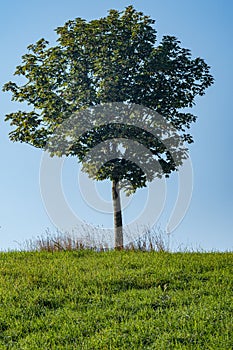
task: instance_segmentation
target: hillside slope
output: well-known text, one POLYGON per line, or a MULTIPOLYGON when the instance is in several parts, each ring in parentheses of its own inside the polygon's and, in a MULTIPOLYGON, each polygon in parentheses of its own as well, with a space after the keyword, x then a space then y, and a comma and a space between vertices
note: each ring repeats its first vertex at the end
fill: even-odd
POLYGON ((232 272, 233 253, 169 253, 118 251, 98 253, 89 251, 53 252, 16 252, 0 253, 0 349, 84 349, 88 350, 93 349, 214 349, 228 350, 233 348, 232 316, 233 312, 232 293, 232 272))

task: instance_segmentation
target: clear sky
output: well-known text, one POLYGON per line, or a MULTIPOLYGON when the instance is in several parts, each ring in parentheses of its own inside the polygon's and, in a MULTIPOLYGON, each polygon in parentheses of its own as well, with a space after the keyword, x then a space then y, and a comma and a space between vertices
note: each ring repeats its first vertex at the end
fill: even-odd
MULTIPOLYGON (((156 20, 156 28, 159 42, 163 35, 175 35, 181 42, 183 47, 190 49, 194 57, 200 56, 212 67, 211 72, 215 79, 214 85, 208 89, 205 96, 197 99, 194 113, 199 117, 191 131, 195 141, 189 148, 194 171, 193 193, 190 206, 182 222, 172 234, 172 245, 207 250, 233 250, 233 179, 232 139, 233 121, 232 114, 233 48, 232 44, 233 28, 233 2, 229 0, 198 0, 194 1, 178 0, 174 1, 170 0, 118 1, 105 0, 99 1, 88 0, 84 1, 71 0, 61 1, 50 0, 30 1, 1 1, 0 10, 1 50, 0 81, 1 88, 6 81, 14 80, 13 75, 16 65, 20 64, 22 55, 27 51, 27 46, 43 37, 53 43, 56 39, 54 29, 71 19, 82 17, 88 20, 105 16, 110 8, 122 10, 131 3, 138 10, 142 11, 156 20)), ((0 249, 13 249, 19 247, 18 242, 43 234, 48 227, 53 232, 55 228, 45 210, 41 196, 39 182, 39 176, 42 151, 25 144, 11 143, 8 139, 9 123, 4 122, 4 115, 22 108, 20 104, 11 101, 9 93, 0 92, 0 143, 1 161, 0 184, 0 249)), ((85 221, 99 225, 111 225, 111 216, 107 214, 90 214, 85 205, 81 205, 77 179, 79 171, 74 161, 64 167, 64 187, 67 199, 74 210, 79 210, 79 214, 85 221)), ((110 183, 99 186, 98 192, 108 201, 110 193, 110 183)), ((158 224, 163 228, 163 224, 169 216, 172 205, 168 204, 158 224)), ((136 199, 132 204, 128 216, 137 211, 139 203, 136 199)), ((169 204, 174 200, 174 194, 170 194, 169 204)), ((167 189, 169 198, 169 182, 167 189)), ((141 193, 141 199, 145 195, 141 193)))

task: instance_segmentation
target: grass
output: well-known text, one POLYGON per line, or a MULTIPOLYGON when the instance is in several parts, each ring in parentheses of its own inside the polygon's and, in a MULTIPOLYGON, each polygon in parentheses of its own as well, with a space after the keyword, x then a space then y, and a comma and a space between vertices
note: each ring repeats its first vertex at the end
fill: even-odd
POLYGON ((154 349, 158 350, 177 349, 232 349, 233 345, 232 313, 233 309, 232 298, 232 253, 180 253, 129 251, 118 251, 98 252, 86 250, 77 251, 37 252, 14 252, 0 253, 0 349, 84 349, 154 349))
MULTIPOLYGON (((103 231, 103 229, 98 227, 93 227, 84 223, 75 231, 71 233, 67 232, 65 233, 58 230, 54 233, 46 230, 44 234, 27 240, 22 243, 18 243, 21 251, 46 251, 50 252, 61 251, 90 250, 99 251, 107 251, 112 249, 112 245, 109 239, 113 234, 112 230, 107 230, 103 231)), ((160 228, 150 229, 146 226, 136 231, 136 239, 133 238, 132 232, 124 230, 124 238, 126 237, 129 243, 124 246, 125 250, 157 251, 169 251, 169 241, 170 235, 163 232, 160 228)))

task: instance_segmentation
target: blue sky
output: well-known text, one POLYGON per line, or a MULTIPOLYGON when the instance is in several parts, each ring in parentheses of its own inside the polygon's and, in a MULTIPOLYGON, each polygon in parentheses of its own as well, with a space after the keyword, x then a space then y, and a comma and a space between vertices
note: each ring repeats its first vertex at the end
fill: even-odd
MULTIPOLYGON (((64 24, 67 20, 82 17, 88 20, 105 16, 110 8, 122 9, 131 4, 137 9, 149 15, 156 20, 156 28, 159 42, 163 35, 175 35, 181 42, 183 47, 191 49, 193 56, 201 56, 212 67, 211 72, 215 79, 215 84, 208 89, 205 96, 197 99, 193 112, 199 117, 191 131, 195 141, 190 147, 194 176, 194 185, 191 203, 186 216, 172 235, 173 245, 191 248, 202 248, 206 250, 228 250, 233 248, 233 189, 232 182, 233 164, 231 143, 233 124, 232 111, 233 51, 232 44, 233 26, 232 22, 233 4, 230 0, 216 1, 209 0, 190 2, 184 0, 170 1, 145 0, 141 1, 82 1, 69 0, 62 2, 51 0, 29 1, 23 0, 19 2, 14 1, 2 2, 0 6, 1 48, 0 85, 10 80, 14 80, 13 74, 16 66, 21 63, 21 57, 26 51, 27 46, 43 37, 53 43, 57 39, 53 29, 64 24)), ((11 101, 9 93, 0 92, 0 150, 1 154, 0 193, 0 249, 13 249, 19 247, 18 242, 43 234, 47 228, 55 232, 55 228, 45 210, 41 196, 39 182, 39 176, 42 151, 25 144, 12 143, 8 140, 9 124, 4 121, 4 115, 22 108, 20 104, 11 101)), ((77 180, 78 169, 73 160, 64 167, 64 185, 66 196, 74 210, 80 210, 84 220, 100 225, 110 225, 112 220, 110 215, 94 215, 90 220, 90 214, 85 206, 75 208, 76 202, 81 205, 77 180)), ((167 191, 171 190, 171 195, 162 217, 158 222, 161 226, 167 219, 175 197, 172 185, 168 183, 167 191)), ((107 200, 110 193, 110 184, 102 184, 98 190, 107 200)), ((138 210, 136 199, 129 216, 138 210)), ((141 193, 141 199, 145 195, 141 193)))

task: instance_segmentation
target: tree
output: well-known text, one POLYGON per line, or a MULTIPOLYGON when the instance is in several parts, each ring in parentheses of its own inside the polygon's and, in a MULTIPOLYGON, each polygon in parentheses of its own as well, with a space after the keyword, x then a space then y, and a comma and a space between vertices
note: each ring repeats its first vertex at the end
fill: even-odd
POLYGON ((167 176, 180 165, 187 155, 183 144, 194 142, 187 130, 197 117, 183 109, 193 106, 195 97, 204 94, 205 90, 214 82, 210 72, 210 68, 201 57, 192 59, 190 50, 182 48, 179 41, 174 36, 164 36, 160 44, 156 47, 156 32, 153 26, 155 21, 129 6, 123 11, 111 10, 106 17, 88 22, 78 17, 55 30, 58 35, 57 45, 51 47, 48 41, 41 39, 35 44, 28 46, 28 53, 22 57, 22 64, 16 68, 15 74, 26 78, 25 84, 19 85, 10 81, 4 85, 4 90, 13 92, 12 101, 26 102, 32 107, 32 111, 20 111, 8 114, 5 119, 16 127, 10 134, 10 139, 14 141, 25 142, 39 148, 46 149, 53 155, 76 156, 90 176, 97 180, 110 179, 112 183, 112 194, 114 210, 115 246, 119 248, 123 247, 122 218, 120 200, 120 190, 123 186, 128 194, 145 185, 156 176, 167 176), (141 105, 144 109, 142 114, 147 115, 149 110, 162 116, 179 132, 179 142, 175 135, 168 135, 162 139, 172 140, 178 150, 172 155, 156 135, 147 130, 146 125, 156 126, 158 119, 153 121, 149 117, 143 129, 131 126, 135 118, 143 120, 131 107, 141 105), (106 113, 93 113, 88 109, 101 105, 107 104, 109 108, 118 108, 114 101, 126 107, 128 118, 132 123, 116 122, 101 123, 101 117, 106 113), (154 167, 149 176, 133 161, 127 160, 125 156, 130 147, 124 143, 124 139, 136 141, 145 146, 148 151, 140 155, 140 165, 156 160, 160 167, 154 167), (75 132, 70 130, 69 137, 72 142, 62 150, 57 147, 58 141, 57 136, 67 140, 67 126, 64 134, 57 133, 58 128, 75 120, 75 132), (105 148, 102 148, 97 158, 102 160, 102 167, 96 167, 96 159, 88 157, 90 150, 99 143, 109 140, 105 148), (92 121, 89 129, 77 136, 77 131, 90 116, 92 121), (116 155, 104 163, 102 159, 107 150, 116 155), (174 161, 174 154, 178 155, 174 161), (130 187, 126 182, 130 180, 130 187), (118 142, 113 141, 117 138, 118 142))

